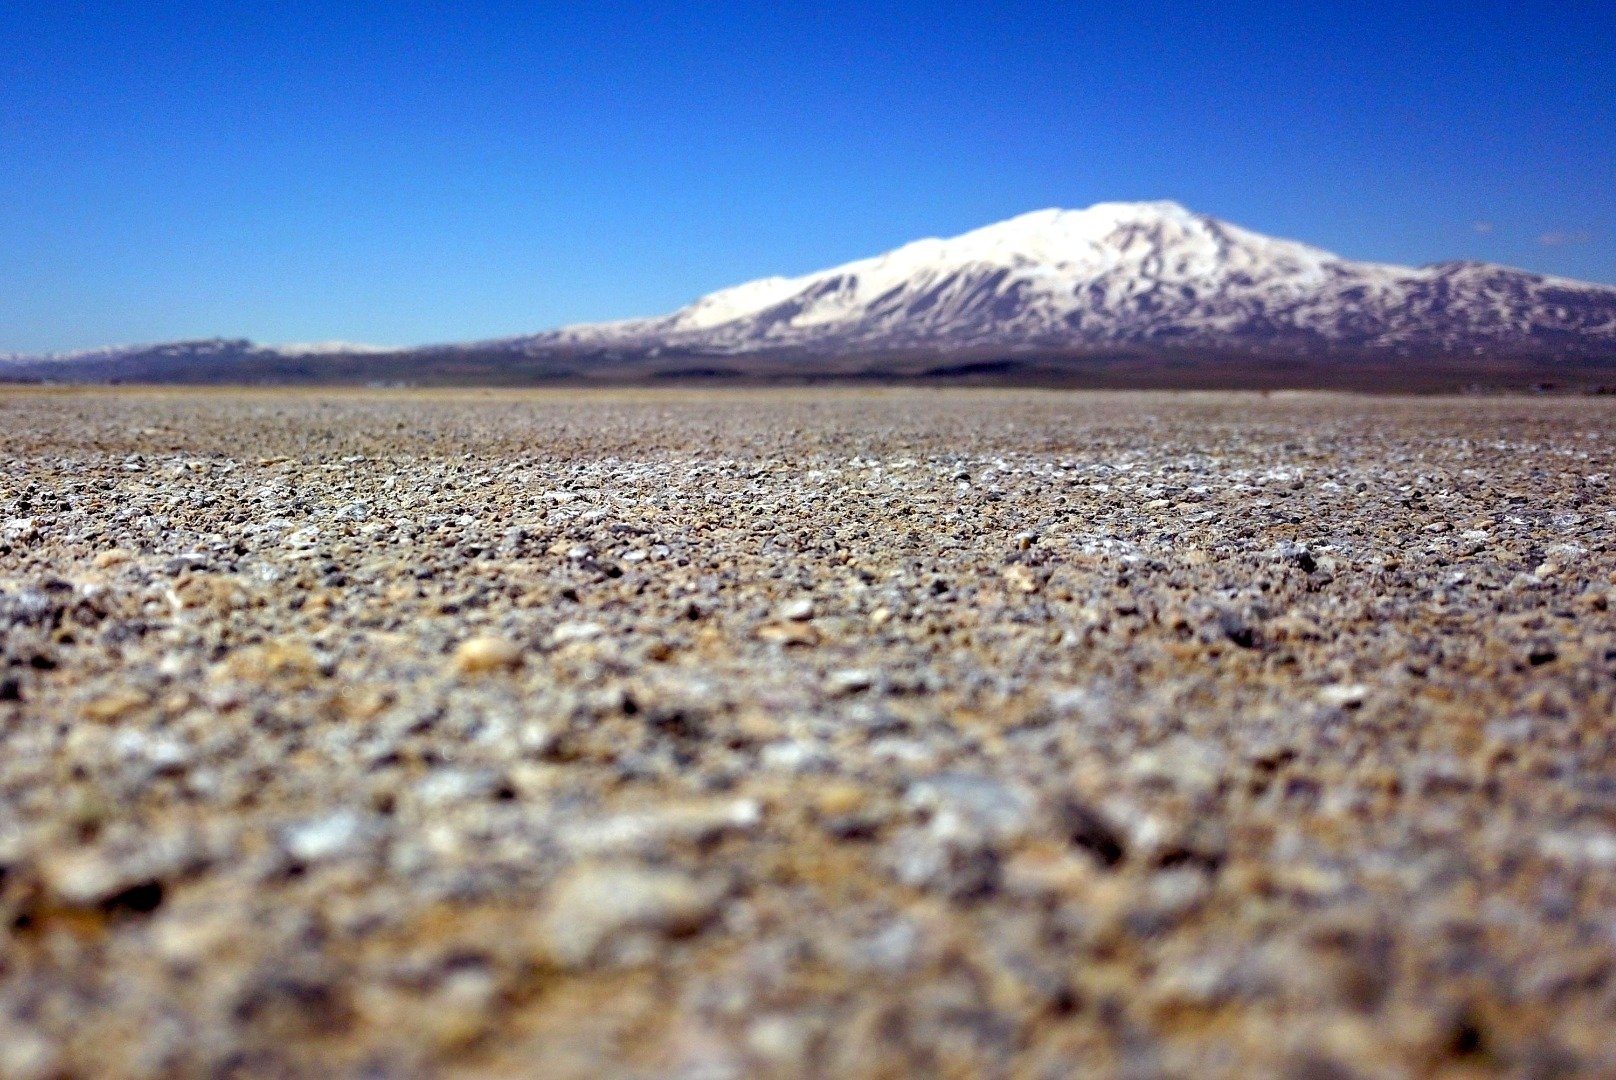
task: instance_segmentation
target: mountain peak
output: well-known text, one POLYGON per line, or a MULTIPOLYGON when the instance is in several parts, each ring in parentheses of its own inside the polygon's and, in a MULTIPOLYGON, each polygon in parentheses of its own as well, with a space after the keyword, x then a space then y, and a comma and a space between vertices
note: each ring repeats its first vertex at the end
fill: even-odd
POLYGON ((1164 228, 1181 232, 1203 227, 1212 220, 1193 213, 1174 201, 1150 202, 1102 202, 1083 209, 1048 208, 1021 214, 947 239, 928 239, 906 245, 892 254, 903 252, 931 255, 953 261, 969 261, 973 259, 1000 260, 1013 257, 1056 264, 1067 262, 1127 228, 1164 228))
POLYGON ((1054 348, 1163 343, 1214 347, 1478 350, 1543 344, 1616 352, 1616 289, 1569 283, 1485 264, 1450 264, 1426 269, 1353 262, 1306 244, 1260 234, 1166 201, 1101 202, 1084 209, 1041 208, 949 238, 920 239, 883 254, 798 277, 769 277, 713 293, 670 315, 598 327, 580 326, 528 340, 534 343, 671 347, 703 352, 738 353, 785 349, 826 353, 913 349, 1054 348))
POLYGON ((1097 226, 1169 220, 1185 222, 1200 219, 1203 215, 1196 214, 1177 202, 1170 200, 1106 201, 1078 209, 1053 207, 1023 213, 979 230, 1038 228, 1068 228, 1076 225, 1097 226))

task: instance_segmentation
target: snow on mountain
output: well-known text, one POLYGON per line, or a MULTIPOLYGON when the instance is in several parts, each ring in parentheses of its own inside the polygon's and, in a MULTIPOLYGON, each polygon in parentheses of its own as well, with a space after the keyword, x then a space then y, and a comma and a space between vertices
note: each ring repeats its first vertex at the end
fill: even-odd
POLYGON ((882 255, 796 278, 767 278, 715 292, 668 316, 571 327, 502 343, 524 353, 562 346, 678 348, 723 354, 788 349, 813 352, 915 348, 1062 347, 1119 344, 1322 347, 1459 352, 1525 348, 1609 353, 1616 349, 1616 289, 1478 263, 1445 263, 1421 268, 1354 262, 1298 242, 1267 237, 1168 202, 1101 203, 1084 210, 1041 210, 948 239, 922 239, 882 255))
POLYGON ((247 358, 289 358, 377 354, 395 351, 382 347, 340 341, 275 345, 262 345, 246 339, 213 338, 150 344, 108 346, 86 350, 38 354, 0 353, 0 361, 16 364, 47 364, 68 365, 90 363, 113 363, 133 359, 193 359, 199 362, 247 358))
POLYGON ((325 341, 323 342, 293 343, 264 346, 258 346, 260 350, 288 357, 373 354, 379 354, 397 351, 389 347, 342 341, 325 341))

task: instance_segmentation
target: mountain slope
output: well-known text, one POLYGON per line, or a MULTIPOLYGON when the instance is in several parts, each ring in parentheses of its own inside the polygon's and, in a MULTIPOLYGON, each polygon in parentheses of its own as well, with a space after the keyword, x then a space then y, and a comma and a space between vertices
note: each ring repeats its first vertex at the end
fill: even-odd
POLYGON ((883 255, 797 278, 767 278, 717 292, 665 317, 572 327, 502 343, 518 350, 567 346, 675 348, 720 354, 783 349, 824 353, 922 348, 952 349, 1164 344, 1229 347, 1465 352, 1496 350, 1606 355, 1616 351, 1616 290, 1479 263, 1445 263, 1418 269, 1349 261, 1301 243, 1270 238, 1166 202, 1100 204, 1081 211, 1043 210, 945 240, 920 240, 883 255))

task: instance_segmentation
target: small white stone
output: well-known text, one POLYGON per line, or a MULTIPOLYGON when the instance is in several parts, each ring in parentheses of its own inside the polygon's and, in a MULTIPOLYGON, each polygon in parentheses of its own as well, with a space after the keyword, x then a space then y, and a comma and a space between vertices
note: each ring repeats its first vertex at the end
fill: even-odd
POLYGON ((1369 687, 1361 684, 1338 684, 1322 688, 1318 691, 1317 698, 1325 706, 1341 708, 1355 708, 1362 705, 1369 692, 1369 687))
POLYGON ((679 872, 630 865, 590 864, 575 868, 555 886, 538 929, 545 952, 562 967, 578 968, 606 962, 650 959, 661 939, 692 933, 709 921, 717 911, 720 892, 679 872))
POLYGON ((49 1040, 37 1033, 9 1026, 0 1029, 0 1074, 12 1080, 46 1080, 63 1074, 59 1053, 49 1040))
POLYGON ((96 850, 80 850, 56 857, 47 862, 44 875, 51 893, 57 898, 70 905, 79 906, 94 904, 115 893, 124 883, 124 873, 96 850))
POLYGON ((815 606, 812 599, 804 597, 787 602, 780 607, 778 614, 779 618, 788 621, 806 621, 812 619, 815 613, 815 606))
POLYGON ((1019 834, 1027 829, 1034 806, 1031 796, 1020 786, 1004 782, 988 775, 950 772, 920 779, 910 785, 905 797, 907 805, 932 812, 932 829, 940 835, 1007 837, 1019 834))
POLYGON ((31 542, 39 536, 36 517, 10 519, 5 524, 3 530, 4 537, 7 541, 15 543, 24 543, 31 542))
POLYGON ((791 740, 767 743, 760 751, 760 764, 767 769, 803 773, 829 767, 832 763, 831 755, 823 748, 807 742, 791 740))
POLYGON ((579 823, 565 830, 561 838, 563 845, 577 855, 656 855, 673 843, 704 843, 722 835, 754 831, 762 822, 762 809, 758 802, 750 798, 723 803, 676 804, 641 812, 625 813, 579 823))
POLYGON ((599 624, 591 622, 570 622, 560 624, 551 632, 550 639, 551 645, 560 645, 591 640, 603 636, 606 632, 605 628, 599 624))
POLYGON ((813 1033, 802 1021, 786 1016, 775 1015, 762 1017, 752 1022, 746 1033, 747 1048, 752 1054, 774 1064, 790 1064, 803 1062, 807 1057, 813 1033))
POLYGON ((304 863, 340 857, 355 852, 363 843, 369 831, 366 820, 354 811, 345 809, 287 827, 282 833, 282 845, 289 854, 304 863))
POLYGON ((1616 833, 1604 830, 1586 829, 1577 831, 1550 832, 1539 838, 1538 848, 1546 857, 1574 866, 1602 869, 1616 867, 1616 833))
POLYGON ((515 644, 503 638, 491 635, 483 635, 468 639, 457 648, 452 661, 453 667, 462 674, 478 674, 511 669, 519 666, 522 660, 522 650, 515 644))
POLYGON ((825 690, 834 695, 846 695, 869 689, 875 683, 875 676, 872 672, 860 669, 844 669, 828 673, 825 682, 825 690))
POLYGON ((453 768, 438 768, 431 772, 415 786, 415 796, 423 806, 438 807, 485 797, 494 791, 499 785, 499 777, 491 771, 453 768))

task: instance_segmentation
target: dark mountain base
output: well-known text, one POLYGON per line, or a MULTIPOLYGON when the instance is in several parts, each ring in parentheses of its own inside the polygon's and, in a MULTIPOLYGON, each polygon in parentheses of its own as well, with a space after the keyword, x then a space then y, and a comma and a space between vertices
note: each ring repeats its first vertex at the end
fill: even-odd
POLYGON ((1573 392, 1616 392, 1616 357, 1496 356, 1393 356, 1377 352, 1298 353, 1177 349, 1013 352, 991 351, 940 353, 928 350, 844 356, 775 353, 738 356, 668 352, 652 355, 555 350, 533 355, 502 350, 431 349, 379 354, 286 357, 263 353, 205 359, 159 355, 104 360, 18 365, 0 373, 0 383, 143 383, 189 385, 369 385, 480 386, 656 384, 720 384, 919 383, 1133 389, 1317 389, 1406 393, 1526 390, 1573 392))

